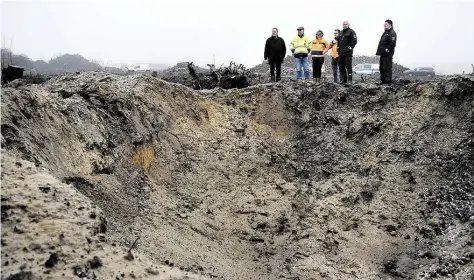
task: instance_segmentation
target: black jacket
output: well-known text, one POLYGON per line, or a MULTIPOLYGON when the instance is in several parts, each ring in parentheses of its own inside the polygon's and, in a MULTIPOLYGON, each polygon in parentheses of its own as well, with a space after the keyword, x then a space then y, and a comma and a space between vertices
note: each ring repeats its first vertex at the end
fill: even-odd
POLYGON ((282 63, 284 58, 286 54, 286 46, 284 40, 280 37, 274 37, 272 36, 266 40, 264 55, 264 59, 266 60, 268 59, 272 62, 278 62, 282 63))
POLYGON ((350 28, 348 28, 342 30, 338 42, 338 53, 340 56, 343 55, 351 55, 353 54, 353 50, 357 43, 357 37, 355 31, 350 28))
POLYGON ((397 38, 397 35, 395 31, 391 28, 383 33, 379 42, 376 54, 385 57, 390 57, 394 55, 397 38))

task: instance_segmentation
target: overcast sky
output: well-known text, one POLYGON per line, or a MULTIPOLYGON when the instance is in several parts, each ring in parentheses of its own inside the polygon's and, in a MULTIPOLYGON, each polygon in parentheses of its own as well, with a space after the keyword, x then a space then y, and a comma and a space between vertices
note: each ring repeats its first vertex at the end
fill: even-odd
POLYGON ((459 73, 473 70, 470 63, 474 63, 474 0, 420 1, 416 0, 382 1, 356 1, 314 1, 257 1, 238 0, 232 1, 97 1, 3 1, 1 9, 2 46, 11 47, 15 53, 23 53, 34 59, 48 60, 60 54, 77 53, 89 59, 96 59, 107 64, 151 62, 173 65, 182 61, 193 61, 198 65, 203 66, 214 61, 219 65, 232 60, 250 67, 262 62, 264 43, 271 34, 271 27, 278 27, 287 45, 296 34, 296 27, 304 25, 306 34, 312 39, 319 28, 325 32, 325 38, 330 41, 334 27, 342 29, 342 21, 348 19, 358 36, 358 43, 355 49, 355 55, 374 55, 383 29, 384 20, 388 18, 393 20, 398 39, 394 61, 411 68, 419 66, 434 66, 439 73, 459 73))

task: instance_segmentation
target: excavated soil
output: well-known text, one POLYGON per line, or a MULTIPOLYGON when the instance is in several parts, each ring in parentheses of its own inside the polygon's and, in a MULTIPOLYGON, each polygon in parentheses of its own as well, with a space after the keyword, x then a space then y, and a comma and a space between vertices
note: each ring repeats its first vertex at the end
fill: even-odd
POLYGON ((98 279, 158 278, 164 275, 184 279, 474 279, 474 76, 455 76, 428 82, 410 82, 389 87, 363 83, 345 87, 325 82, 315 85, 292 83, 263 84, 243 89, 194 91, 184 86, 143 75, 123 76, 89 72, 57 76, 40 85, 23 85, 20 81, 2 90, 2 279, 31 279, 13 277, 53 277, 79 277, 73 267, 77 264, 98 279), (127 261, 122 258, 138 236, 138 241, 132 251, 140 260, 127 261), (45 232, 38 223, 56 223, 58 218, 65 225, 45 232), (45 268, 45 263, 55 251, 60 261, 52 268, 45 268), (87 251, 85 236, 90 236, 94 248, 87 251), (33 178, 39 172, 49 180, 40 182, 33 178), (103 267, 94 267, 94 256, 100 257, 103 267), (43 251, 27 247, 33 242, 39 244, 43 251), (31 213, 49 212, 38 220, 31 213), (84 248, 72 253, 73 243, 84 248), (41 187, 46 184, 52 189, 45 194, 41 187), (94 220, 90 216, 91 210, 99 213, 94 220), (63 207, 66 198, 72 206, 63 207), (107 231, 99 232, 105 222, 107 231))
POLYGON ((209 279, 168 266, 159 264, 132 250, 131 254, 113 242, 108 242, 107 231, 107 222, 102 211, 87 198, 69 185, 62 183, 46 170, 38 169, 33 163, 19 159, 8 152, 2 154, 2 253, 2 279, 147 279, 209 279))

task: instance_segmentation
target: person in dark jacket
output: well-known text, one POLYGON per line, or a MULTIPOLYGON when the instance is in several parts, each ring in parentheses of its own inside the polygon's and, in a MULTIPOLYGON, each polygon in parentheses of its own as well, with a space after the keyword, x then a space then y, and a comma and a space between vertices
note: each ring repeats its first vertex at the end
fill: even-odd
POLYGON ((343 21, 343 29, 338 39, 338 49, 339 59, 340 79, 341 83, 346 84, 347 82, 352 83, 352 62, 353 50, 357 43, 357 37, 355 31, 350 28, 350 23, 347 21, 343 21))
POLYGON ((264 59, 269 61, 271 77, 272 82, 281 80, 281 65, 286 54, 286 46, 284 40, 278 36, 278 29, 273 27, 272 32, 272 36, 266 40, 265 48, 264 53, 264 59), (276 79, 275 76, 275 67, 276 69, 276 79))
POLYGON ((397 38, 397 35, 393 28, 393 23, 391 19, 387 19, 384 24, 384 28, 385 30, 380 39, 377 50, 376 55, 380 55, 380 66, 379 64, 380 72, 380 76, 382 84, 388 84, 392 83, 392 70, 393 58, 395 50, 397 38))

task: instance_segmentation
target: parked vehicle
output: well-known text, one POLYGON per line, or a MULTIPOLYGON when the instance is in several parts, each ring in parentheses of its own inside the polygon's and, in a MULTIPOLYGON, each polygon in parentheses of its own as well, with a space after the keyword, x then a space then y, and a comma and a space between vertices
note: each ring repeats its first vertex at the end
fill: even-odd
POLYGON ((413 70, 408 70, 404 71, 404 75, 411 77, 415 76, 419 76, 434 77, 435 75, 435 73, 434 68, 430 67, 419 67, 413 70))
POLYGON ((379 74, 380 72, 379 68, 379 64, 371 64, 365 63, 363 64, 357 64, 357 65, 353 67, 353 74, 366 74, 370 75, 375 74, 379 74))

